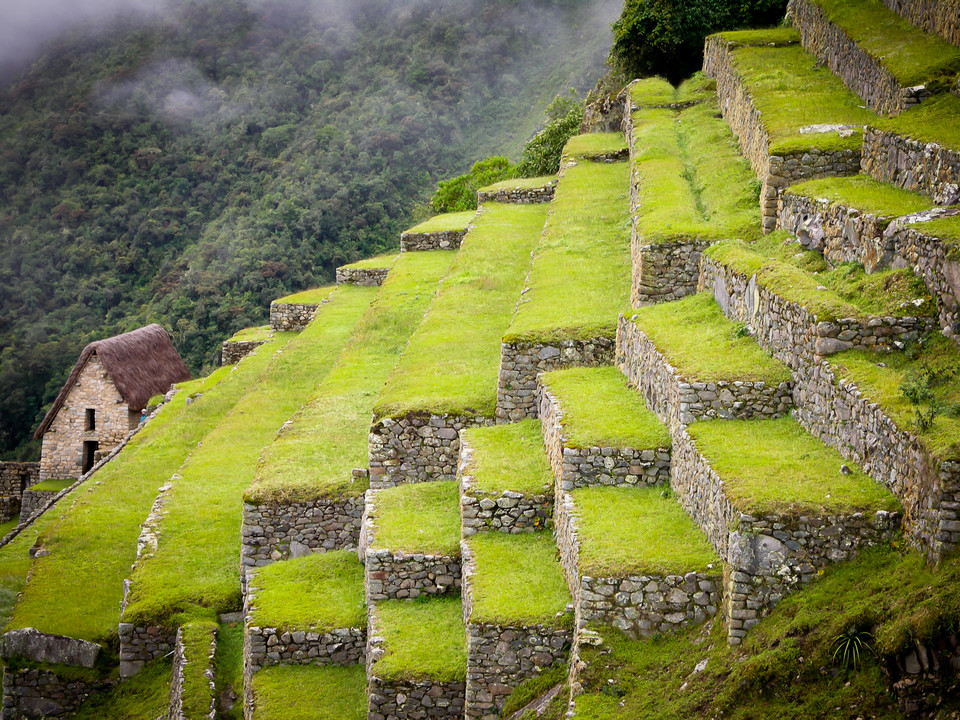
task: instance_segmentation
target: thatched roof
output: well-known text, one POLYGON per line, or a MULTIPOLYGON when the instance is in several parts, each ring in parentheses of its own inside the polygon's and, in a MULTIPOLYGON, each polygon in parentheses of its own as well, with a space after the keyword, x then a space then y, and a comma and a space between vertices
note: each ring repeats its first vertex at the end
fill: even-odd
POLYGON ((168 333, 159 324, 152 324, 145 327, 113 337, 91 343, 85 347, 62 389, 34 435, 38 440, 48 428, 59 411, 91 356, 96 355, 131 411, 140 411, 152 396, 166 392, 173 383, 191 379, 190 372, 174 347, 168 333))

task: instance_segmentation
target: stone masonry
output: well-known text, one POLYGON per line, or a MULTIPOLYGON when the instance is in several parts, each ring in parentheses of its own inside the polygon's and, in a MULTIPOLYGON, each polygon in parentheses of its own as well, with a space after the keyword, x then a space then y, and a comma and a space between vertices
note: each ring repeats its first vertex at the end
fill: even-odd
POLYGON ((39 481, 40 463, 0 462, 0 522, 7 522, 21 512, 21 503, 24 492, 39 481))
POLYGON ((228 341, 223 342, 221 346, 221 366, 223 366, 235 364, 245 357, 249 355, 266 342, 266 340, 246 341, 228 341))
POLYGON ((563 340, 546 343, 508 342, 501 343, 501 359, 498 377, 497 421, 501 423, 514 422, 524 419, 537 417, 538 410, 537 391, 537 376, 541 373, 568 367, 612 365, 615 352, 615 339, 601 336, 585 340, 563 340))
POLYGON ((312 320, 317 309, 323 303, 315 304, 298 304, 275 301, 270 304, 270 324, 272 332, 289 331, 302 331, 312 320))
POLYGON ((175 649, 177 631, 171 629, 158 626, 137 627, 130 623, 121 622, 118 627, 118 632, 120 644, 120 666, 119 673, 121 678, 128 678, 138 673, 147 663, 172 653, 175 649))
POLYGON ((347 266, 336 267, 336 285, 349 284, 363 286, 381 286, 390 270, 390 266, 379 268, 354 268, 347 266))
POLYGON ((490 202, 497 202, 521 204, 530 204, 547 203, 552 201, 555 193, 556 181, 552 182, 542 187, 534 188, 505 188, 494 191, 485 192, 481 191, 477 193, 479 203, 490 202))
POLYGON ((23 494, 20 505, 20 524, 26 523, 35 515, 43 510, 49 502, 60 491, 48 490, 47 491, 27 489, 23 494))
POLYGON ((54 671, 29 668, 14 670, 4 667, 3 672, 3 695, 2 720, 68 718, 89 696, 106 687, 106 683, 98 684, 77 680, 70 680, 59 677, 54 671))
POLYGON ((924 194, 940 205, 951 205, 960 202, 960 152, 935 143, 925 143, 891 132, 870 128, 865 132, 861 165, 862 171, 879 181, 924 194))
POLYGON ((911 23, 929 33, 939 35, 954 45, 960 46, 960 2, 956 0, 883 0, 884 4, 892 11, 902 16, 911 23))
POLYGON ((428 233, 417 233, 405 232, 401 234, 401 252, 459 249, 468 229, 447 231, 428 233))
POLYGON ((540 418, 546 451, 556 482, 556 495, 581 487, 598 486, 640 486, 669 483, 671 448, 574 447, 569 444, 567 436, 563 434, 563 411, 557 398, 552 394, 547 386, 540 385, 540 418))
POLYGON ((631 300, 633 307, 637 308, 651 304, 676 300, 695 292, 701 253, 711 244, 706 241, 691 239, 652 244, 646 243, 637 233, 634 225, 631 243, 632 267, 631 300))
POLYGON ((183 628, 179 628, 177 634, 174 654, 168 720, 200 720, 200 718, 186 716, 183 709, 183 695, 185 671, 188 665, 202 662, 204 668, 203 672, 208 682, 209 702, 208 710, 202 717, 208 720, 214 720, 216 716, 216 704, 214 660, 217 642, 217 633, 215 629, 210 629, 209 642, 202 657, 189 657, 187 648, 183 641, 183 628))

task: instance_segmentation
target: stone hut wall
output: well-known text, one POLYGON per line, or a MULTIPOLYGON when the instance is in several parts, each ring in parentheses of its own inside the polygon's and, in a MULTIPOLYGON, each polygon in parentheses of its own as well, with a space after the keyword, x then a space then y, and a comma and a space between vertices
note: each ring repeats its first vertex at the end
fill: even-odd
POLYGON ((363 286, 381 286, 386 277, 390 271, 390 267, 374 268, 353 268, 346 266, 336 267, 336 285, 349 284, 363 286))
POLYGON ((230 365, 235 364, 248 355, 249 355, 266 342, 264 339, 257 341, 223 341, 221 348, 221 366, 230 365))
POLYGON ((547 203, 552 201, 555 193, 556 182, 540 188, 506 188, 491 192, 477 192, 478 203, 491 202, 496 202, 520 204, 532 204, 547 203))
POLYGON ((861 165, 863 171, 879 181, 924 194, 939 205, 950 205, 960 202, 960 152, 946 148, 936 143, 925 143, 886 131, 870 128, 865 132, 861 165))
POLYGON ((669 483, 671 448, 571 447, 562 431, 563 411, 557 399, 546 386, 541 386, 539 392, 541 425, 547 454, 556 482, 556 495, 581 487, 598 486, 624 486, 631 487, 669 483))
POLYGON ((275 301, 270 304, 270 324, 272 332, 289 331, 302 331, 312 320, 319 304, 301 304, 283 303, 275 301))
POLYGON ((861 98, 870 109, 879 114, 896 115, 917 104, 930 94, 924 86, 904 87, 899 84, 893 75, 863 50, 839 27, 829 20, 818 5, 811 0, 789 0, 788 13, 801 34, 801 41, 805 49, 812 54, 842 80, 847 87, 861 98))
POLYGON ((63 478, 79 478, 82 473, 83 446, 85 442, 96 442, 101 453, 109 450, 122 442, 139 421, 139 414, 132 413, 98 359, 94 353, 83 368, 60 410, 43 436, 40 466, 40 479, 63 478), (86 430, 86 412, 89 408, 94 410, 94 429, 86 430))
POLYGON ((263 566, 276 561, 300 557, 313 552, 354 549, 358 546, 364 503, 363 495, 356 497, 346 497, 308 502, 282 503, 269 502, 258 504, 244 503, 242 530, 241 562, 244 569, 263 566))
POLYGON ((203 716, 209 720, 214 720, 216 716, 216 705, 214 659, 216 648, 216 631, 212 630, 210 634, 210 640, 205 657, 188 657, 187 649, 183 642, 183 628, 177 631, 173 663, 169 713, 168 720, 199 720, 198 718, 186 716, 183 711, 183 698, 184 670, 188 664, 202 662, 206 665, 204 673, 208 680, 210 702, 208 712, 203 716))
POLYGON ((0 462, 0 497, 13 496, 19 497, 26 489, 40 481, 40 464, 36 462, 0 462))
POLYGON ((884 4, 892 11, 900 15, 911 23, 929 33, 938 35, 954 45, 960 46, 960 3, 955 0, 883 0, 884 4))
POLYGON ((370 484, 373 489, 390 487, 409 482, 420 482, 445 479, 455 479, 459 460, 460 430, 467 427, 491 426, 496 423, 494 419, 461 415, 440 415, 425 413, 411 413, 401 418, 375 418, 369 434, 370 484))
POLYGON ((402 233, 400 242, 401 252, 459 249, 468 230, 459 230, 429 233, 414 233, 406 232, 402 233))
POLYGON ((119 673, 121 678, 127 678, 137 674, 147 663, 170 654, 175 650, 177 630, 157 626, 137 627, 130 623, 121 622, 118 627, 118 632, 120 643, 120 666, 119 673))
POLYGON ((98 684, 62 678, 52 671, 37 669, 21 669, 15 671, 5 667, 3 671, 3 697, 1 719, 6 720, 61 718, 69 717, 88 697, 105 688, 107 684, 98 684))
POLYGON ((552 527, 553 517, 554 496, 552 492, 529 496, 505 489, 502 493, 490 493, 477 490, 472 476, 473 450, 466 440, 461 440, 460 457, 458 469, 458 478, 460 485, 460 508, 463 536, 470 536, 482 531, 495 531, 514 534, 537 531, 552 527))
POLYGON ((501 344, 501 359, 498 380, 498 394, 496 414, 498 422, 514 422, 524 419, 537 417, 538 408, 537 393, 537 376, 541 373, 563 368, 578 366, 597 366, 613 364, 615 352, 615 339, 601 336, 585 340, 565 340, 547 343, 533 343, 505 342, 501 344))

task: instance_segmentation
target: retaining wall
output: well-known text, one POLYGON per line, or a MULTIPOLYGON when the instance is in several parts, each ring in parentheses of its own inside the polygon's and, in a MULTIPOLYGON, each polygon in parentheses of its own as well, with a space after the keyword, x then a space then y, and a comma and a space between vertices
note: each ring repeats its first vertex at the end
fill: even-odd
POLYGON ((884 4, 892 11, 900 15, 911 23, 929 33, 939 35, 952 44, 960 47, 960 2, 956 0, 883 0, 884 4))
POLYGON ((390 271, 390 267, 374 268, 353 268, 345 266, 336 267, 336 285, 349 284, 363 286, 381 286, 390 271))
POLYGON ((468 230, 462 230, 427 233, 413 233, 405 232, 401 234, 401 252, 438 250, 459 248, 468 230))
POLYGON ((177 631, 159 626, 137 627, 130 623, 121 622, 118 627, 118 632, 120 644, 119 654, 120 664, 119 673, 121 678, 129 678, 138 673, 147 663, 171 654, 175 649, 177 631))
POLYGON ((887 131, 870 128, 865 132, 861 165, 863 171, 879 181, 924 194, 939 205, 951 205, 960 202, 960 152, 946 148, 936 143, 925 143, 887 131))
POLYGON ((507 188, 489 192, 478 191, 477 195, 479 204, 492 201, 505 203, 524 204, 535 204, 552 202, 555 193, 556 181, 546 186, 538 188, 507 188))
POLYGON ((206 655, 201 658, 191 658, 187 656, 187 649, 182 641, 183 629, 177 631, 174 655, 168 720, 200 720, 195 717, 187 717, 183 710, 183 698, 184 670, 189 663, 205 662, 204 674, 208 681, 209 697, 209 710, 202 716, 210 720, 214 720, 216 716, 216 703, 214 658, 216 650, 216 630, 211 630, 210 639, 206 655))
POLYGON ((0 463, 0 496, 20 496, 24 490, 40 481, 40 464, 36 462, 17 462, 5 461, 0 463))
POLYGON ((235 364, 248 355, 249 355, 266 342, 264 339, 259 341, 223 341, 221 348, 221 366, 235 364))
POLYGON ((270 304, 270 324, 272 332, 287 331, 302 331, 312 320, 316 311, 320 304, 303 304, 283 303, 275 301, 270 304))
POLYGON ((2 720, 12 720, 50 718, 68 718, 91 695, 106 688, 107 683, 93 683, 62 678, 50 670, 30 669, 11 670, 5 667, 3 671, 3 685, 2 720))
POLYGON ((638 236, 634 225, 631 242, 632 267, 631 300, 633 306, 638 308, 650 304, 673 301, 695 293, 701 253, 711 243, 694 239, 654 244, 648 244, 638 236))

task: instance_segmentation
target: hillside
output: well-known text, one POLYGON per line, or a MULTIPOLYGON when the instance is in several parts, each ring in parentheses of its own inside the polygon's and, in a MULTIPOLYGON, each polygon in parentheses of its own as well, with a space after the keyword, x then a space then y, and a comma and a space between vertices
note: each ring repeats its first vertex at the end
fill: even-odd
POLYGON ((119 23, 93 40, 78 32, 52 44, 32 66, 0 87, 0 308, 0 457, 26 456, 36 450, 25 444, 85 343, 156 321, 173 331, 178 349, 194 372, 212 368, 220 341, 237 329, 262 322, 271 299, 333 279, 334 266, 389 249, 442 177, 465 171, 475 158, 498 153, 514 156, 543 118, 543 104, 573 86, 585 91, 602 70, 614 4, 552 0, 420 3, 367 0, 330 13, 318 2, 234 2, 169 3, 165 13, 119 23))

